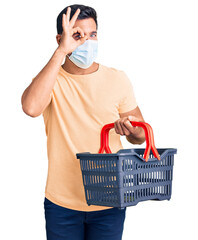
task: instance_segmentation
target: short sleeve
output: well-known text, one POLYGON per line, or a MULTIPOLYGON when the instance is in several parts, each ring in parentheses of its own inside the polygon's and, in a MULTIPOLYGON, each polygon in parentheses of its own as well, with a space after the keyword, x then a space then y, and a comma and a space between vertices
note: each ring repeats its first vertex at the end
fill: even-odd
POLYGON ((121 74, 120 79, 121 83, 120 81, 119 93, 120 92, 119 106, 118 109, 119 113, 122 113, 130 111, 137 107, 137 104, 132 84, 130 80, 124 71, 120 71, 121 74))

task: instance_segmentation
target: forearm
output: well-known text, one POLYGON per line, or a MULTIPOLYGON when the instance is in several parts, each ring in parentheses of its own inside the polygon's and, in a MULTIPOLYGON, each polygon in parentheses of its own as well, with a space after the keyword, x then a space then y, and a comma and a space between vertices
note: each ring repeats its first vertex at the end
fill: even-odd
POLYGON ((57 48, 49 61, 45 66, 38 74, 31 83, 25 90, 21 98, 21 101, 24 112, 30 113, 31 115, 35 115, 39 114, 45 105, 49 98, 51 92, 54 86, 59 69, 65 56, 65 52, 64 54, 59 48, 57 48))
POLYGON ((138 127, 137 127, 135 132, 134 134, 126 135, 126 138, 130 143, 135 144, 141 144, 145 142, 145 133, 143 129, 144 128, 138 127))

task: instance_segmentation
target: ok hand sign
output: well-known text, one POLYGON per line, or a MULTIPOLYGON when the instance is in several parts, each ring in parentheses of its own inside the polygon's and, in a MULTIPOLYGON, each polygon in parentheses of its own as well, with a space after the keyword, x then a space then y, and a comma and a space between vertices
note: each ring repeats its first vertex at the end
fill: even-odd
POLYGON ((79 27, 74 27, 76 20, 80 12, 80 9, 78 8, 73 16, 69 22, 70 17, 71 9, 69 6, 67 9, 67 13, 62 15, 62 26, 63 30, 62 35, 60 40, 59 49, 65 53, 65 55, 73 51, 80 45, 84 43, 88 38, 89 37, 85 36, 83 30, 79 27), (78 32, 79 33, 81 37, 77 40, 73 38, 73 34, 78 32))

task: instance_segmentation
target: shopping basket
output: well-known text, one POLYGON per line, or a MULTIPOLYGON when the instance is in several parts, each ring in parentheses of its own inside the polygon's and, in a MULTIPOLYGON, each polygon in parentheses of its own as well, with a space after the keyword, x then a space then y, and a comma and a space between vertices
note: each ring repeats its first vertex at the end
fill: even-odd
POLYGON ((172 191, 174 155, 178 150, 174 148, 164 148, 156 149, 154 142, 153 130, 149 124, 144 122, 140 122, 130 121, 133 126, 138 126, 143 128, 145 132, 146 144, 146 149, 139 148, 135 149, 122 149, 115 153, 111 153, 109 146, 109 130, 114 127, 114 123, 104 125, 101 131, 101 145, 98 153, 91 154, 90 152, 77 153, 76 155, 80 162, 85 193, 86 200, 88 205, 95 205, 123 208, 135 205, 141 201, 152 200, 170 200, 172 191), (103 153, 105 149, 106 153, 103 153))

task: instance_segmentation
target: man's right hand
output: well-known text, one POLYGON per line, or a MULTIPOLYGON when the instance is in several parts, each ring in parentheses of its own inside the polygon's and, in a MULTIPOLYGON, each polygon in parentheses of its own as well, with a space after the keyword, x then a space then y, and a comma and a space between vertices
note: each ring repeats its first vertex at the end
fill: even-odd
POLYGON ((67 13, 62 15, 62 26, 63 30, 62 35, 60 41, 59 47, 58 48, 67 55, 69 53, 73 52, 77 47, 85 42, 88 38, 80 27, 74 27, 76 20, 80 12, 80 9, 78 8, 70 21, 69 22, 71 9, 69 6, 67 9, 67 13), (73 34, 77 33, 77 31, 80 35, 80 38, 77 40, 74 39, 73 34))

